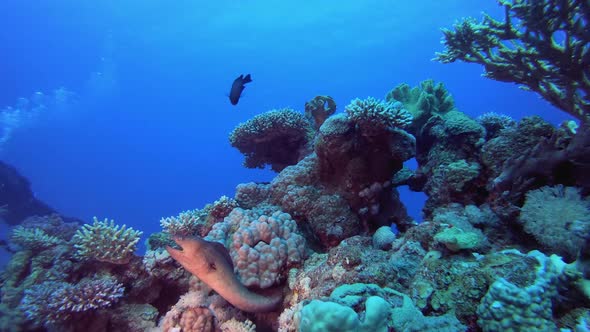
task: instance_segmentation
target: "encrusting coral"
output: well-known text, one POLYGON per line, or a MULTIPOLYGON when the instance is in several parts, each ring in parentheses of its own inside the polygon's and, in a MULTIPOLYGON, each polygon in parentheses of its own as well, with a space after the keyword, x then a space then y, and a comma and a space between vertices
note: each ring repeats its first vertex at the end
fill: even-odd
POLYGON ((95 216, 93 225, 85 224, 82 229, 78 230, 73 238, 74 244, 78 256, 87 259, 94 259, 98 261, 107 262, 115 264, 123 264, 128 263, 134 253, 142 232, 123 226, 116 225, 112 219, 110 222, 106 219, 100 222, 95 216))

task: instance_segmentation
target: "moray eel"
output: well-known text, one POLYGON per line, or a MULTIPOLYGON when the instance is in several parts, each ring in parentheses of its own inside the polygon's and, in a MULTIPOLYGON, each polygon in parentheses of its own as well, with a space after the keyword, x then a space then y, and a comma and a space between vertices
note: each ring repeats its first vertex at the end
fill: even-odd
POLYGON ((267 297, 260 295, 249 290, 242 284, 234 273, 233 265, 227 249, 221 243, 207 241, 200 238, 174 238, 174 240, 183 250, 178 250, 167 246, 166 249, 170 255, 188 271, 198 278, 230 303, 239 309, 248 312, 269 312, 275 310, 282 302, 282 293, 267 297))

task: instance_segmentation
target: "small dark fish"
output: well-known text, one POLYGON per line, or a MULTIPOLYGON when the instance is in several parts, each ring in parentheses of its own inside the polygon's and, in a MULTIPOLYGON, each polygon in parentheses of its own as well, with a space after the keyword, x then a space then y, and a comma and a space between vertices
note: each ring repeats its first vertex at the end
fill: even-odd
POLYGON ((245 75, 247 76, 241 75, 235 79, 233 83, 229 94, 229 98, 232 105, 236 105, 238 102, 240 98, 241 94, 245 87, 246 82, 247 83, 252 82, 252 80, 250 74, 245 75))

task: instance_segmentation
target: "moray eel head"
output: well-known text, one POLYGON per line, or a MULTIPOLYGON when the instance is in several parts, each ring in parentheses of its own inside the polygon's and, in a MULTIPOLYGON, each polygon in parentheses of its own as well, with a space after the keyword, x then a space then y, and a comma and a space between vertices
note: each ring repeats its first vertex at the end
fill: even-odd
POLYGON ((183 250, 166 247, 167 252, 188 271, 198 278, 234 306, 242 310, 249 312, 267 312, 275 310, 279 307, 282 302, 282 292, 277 292, 269 296, 264 296, 250 291, 241 283, 234 273, 234 270, 231 258, 226 248, 221 244, 217 242, 210 242, 198 237, 196 238, 174 238, 174 240, 183 250))
POLYGON ((166 249, 172 258, 179 262, 185 269, 201 279, 207 279, 207 276, 221 272, 225 272, 229 271, 233 273, 233 265, 230 257, 225 247, 219 243, 206 241, 200 238, 174 238, 174 240, 183 250, 178 250, 167 246, 166 249))

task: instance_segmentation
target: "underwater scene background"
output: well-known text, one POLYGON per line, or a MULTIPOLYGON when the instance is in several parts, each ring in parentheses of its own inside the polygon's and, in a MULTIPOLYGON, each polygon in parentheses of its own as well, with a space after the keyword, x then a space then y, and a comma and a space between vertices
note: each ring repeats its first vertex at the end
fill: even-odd
POLYGON ((0 9, 0 331, 530 331, 588 331, 590 227, 590 131, 587 124, 590 111, 590 3, 584 0, 388 1, 103 1, 99 2, 3 0, 0 9), (253 82, 233 82, 250 74, 253 82))

